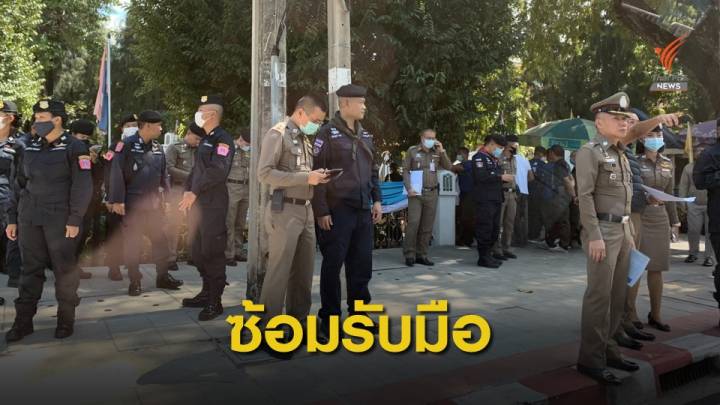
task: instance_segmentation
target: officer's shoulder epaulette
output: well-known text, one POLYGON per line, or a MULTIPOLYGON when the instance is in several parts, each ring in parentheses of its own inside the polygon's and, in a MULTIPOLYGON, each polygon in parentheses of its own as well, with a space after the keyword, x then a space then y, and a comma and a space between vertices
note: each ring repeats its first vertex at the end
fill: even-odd
POLYGON ((408 154, 415 153, 417 151, 418 147, 418 145, 414 145, 410 147, 409 148, 407 152, 408 154))
POLYGON ((280 133, 284 133, 285 129, 287 126, 287 122, 285 121, 281 121, 272 127, 271 129, 280 133))
POLYGON ((659 153, 660 158, 665 161, 672 162, 672 159, 664 155, 660 154, 659 153))

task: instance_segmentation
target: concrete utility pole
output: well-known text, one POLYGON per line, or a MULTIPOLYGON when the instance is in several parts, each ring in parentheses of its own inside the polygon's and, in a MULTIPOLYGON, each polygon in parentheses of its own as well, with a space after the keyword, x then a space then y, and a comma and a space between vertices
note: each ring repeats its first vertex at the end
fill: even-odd
POLYGON ((252 72, 251 117, 252 146, 250 174, 250 201, 249 210, 250 214, 248 243, 247 282, 246 297, 254 302, 258 302, 266 270, 267 256, 267 236, 264 226, 264 208, 268 199, 268 187, 257 182, 257 168, 262 138, 267 131, 284 117, 286 106, 286 46, 285 42, 286 0, 252 0, 252 72))
POLYGON ((335 92, 341 86, 351 83, 351 37, 349 0, 327 0, 328 29, 328 89, 329 95, 328 106, 331 117, 338 108, 337 99, 335 92))

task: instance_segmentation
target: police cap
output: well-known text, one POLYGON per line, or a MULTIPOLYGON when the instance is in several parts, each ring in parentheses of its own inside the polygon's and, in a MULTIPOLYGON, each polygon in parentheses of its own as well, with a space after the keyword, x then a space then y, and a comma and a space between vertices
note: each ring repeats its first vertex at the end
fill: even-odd
POLYGON ((161 114, 156 111, 148 110, 141 112, 138 116, 138 122, 151 123, 159 123, 163 121, 161 114))
POLYGON ((93 122, 83 119, 79 119, 71 123, 70 128, 70 132, 75 133, 91 136, 93 135, 95 129, 95 125, 93 122))
POLYGON ((18 112, 17 105, 13 102, 8 100, 4 100, 0 99, 0 104, 2 108, 0 111, 7 113, 17 114, 18 112))
POLYGON ((200 99, 199 106, 208 105, 212 104, 213 105, 217 105, 224 106, 222 96, 220 95, 203 95, 200 99))
POLYGON ((124 116, 123 116, 119 124, 120 128, 121 127, 128 123, 133 122, 137 122, 138 120, 138 118, 136 114, 128 114, 124 116))
POLYGON ((365 87, 353 84, 348 84, 341 87, 335 92, 338 97, 357 98, 366 97, 367 91, 365 87))
POLYGON ((630 102, 627 94, 623 92, 619 92, 607 98, 592 105, 590 109, 594 114, 603 113, 618 115, 622 115, 628 117, 632 117, 632 112, 628 110, 630 102))
POLYGON ((33 107, 33 113, 48 112, 52 113, 54 115, 66 115, 65 105, 62 101, 49 99, 45 99, 37 102, 33 107))

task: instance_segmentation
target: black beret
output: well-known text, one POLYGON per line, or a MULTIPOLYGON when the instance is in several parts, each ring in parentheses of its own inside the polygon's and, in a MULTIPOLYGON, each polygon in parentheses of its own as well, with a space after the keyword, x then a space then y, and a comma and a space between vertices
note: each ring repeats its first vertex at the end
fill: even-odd
POLYGON ((244 127, 240 129, 240 136, 245 142, 250 143, 251 141, 251 132, 249 127, 244 127))
POLYGON ((136 114, 128 114, 124 116, 123 117, 120 122, 119 125, 121 127, 126 124, 130 122, 137 122, 138 118, 136 114))
POLYGON ((366 88, 361 86, 352 84, 348 84, 341 87, 335 92, 338 97, 350 97, 348 98, 357 97, 366 97, 367 92, 366 88))
POLYGON ((62 101, 56 100, 39 100, 33 107, 33 113, 46 112, 50 112, 54 114, 66 114, 65 105, 62 101))
POLYGON ((198 126, 194 122, 190 122, 188 125, 188 129, 187 131, 201 137, 205 137, 206 135, 204 129, 198 126))
POLYGON ((156 111, 148 110, 141 112, 138 116, 138 122, 151 123, 159 123, 163 121, 161 114, 156 111))
POLYGON ((0 100, 0 104, 2 105, 2 109, 0 111, 7 113, 12 113, 17 114, 18 112, 17 106, 14 102, 6 100, 0 100))
POLYGON ((200 102, 199 104, 200 106, 204 105, 208 105, 211 104, 223 106, 223 102, 222 97, 221 95, 208 95, 210 96, 205 95, 200 98, 200 102))
POLYGON ((78 119, 71 123, 70 128, 70 133, 77 133, 85 135, 92 136, 94 132, 95 128, 95 124, 90 121, 82 119, 78 119))

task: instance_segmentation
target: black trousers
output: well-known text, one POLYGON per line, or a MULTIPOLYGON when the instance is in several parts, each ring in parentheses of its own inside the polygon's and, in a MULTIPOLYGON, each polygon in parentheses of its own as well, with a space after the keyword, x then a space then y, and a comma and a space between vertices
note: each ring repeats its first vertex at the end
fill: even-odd
POLYGON ((30 320, 36 314, 37 304, 41 297, 44 283, 46 279, 45 271, 48 267, 53 270, 55 277, 55 293, 58 304, 58 315, 67 320, 73 320, 75 308, 79 303, 77 292, 79 284, 79 273, 76 268, 75 251, 78 238, 65 238, 66 228, 66 220, 65 216, 60 215, 54 219, 48 218, 46 225, 31 225, 21 219, 18 228, 18 235, 21 235, 20 248, 23 259, 23 267, 19 287, 19 295, 15 302, 17 319, 30 320))
POLYGON ((480 257, 486 256, 490 251, 494 244, 498 240, 500 229, 500 221, 502 201, 478 201, 475 206, 476 215, 475 228, 475 236, 477 243, 478 252, 480 257))
POLYGON ((228 196, 226 192, 224 195, 219 195, 212 199, 213 204, 204 206, 198 201, 192 206, 188 223, 191 228, 189 232, 194 235, 192 239, 191 256, 203 280, 203 290, 208 290, 210 302, 216 302, 220 301, 226 285, 226 264, 224 252, 226 246, 227 236, 226 220, 228 209, 228 196))
POLYGON ((112 213, 107 213, 107 236, 105 244, 106 260, 105 258, 106 264, 110 269, 119 269, 124 261, 124 244, 122 230, 122 216, 112 213))
MULTIPOLYGON (((720 308, 720 263, 717 263, 715 269, 712 274, 713 274, 715 291, 713 294, 713 296, 718 303, 718 307, 720 308)), ((720 249, 720 233, 711 233, 710 236, 711 242, 713 249, 720 249)), ((715 252, 720 252, 720 250, 715 250, 715 252)))
POLYGON ((332 315, 341 315, 341 292, 340 271, 344 264, 346 280, 348 313, 354 313, 354 301, 359 300, 368 304, 371 300, 371 296, 368 286, 372 276, 372 255, 374 232, 371 211, 367 209, 357 209, 341 204, 331 209, 333 225, 328 232, 317 228, 318 241, 323 259, 321 269, 320 291, 321 299, 321 307, 319 311, 319 318, 326 319, 332 315))
POLYGON ((542 200, 541 191, 531 189, 528 199, 528 239, 533 240, 539 239, 541 230, 543 226, 543 221, 541 208, 542 200))
POLYGON ((139 210, 135 211, 129 210, 123 219, 124 251, 125 263, 128 269, 128 276, 132 282, 138 282, 142 279, 142 275, 139 270, 139 266, 143 247, 143 236, 145 236, 151 241, 152 249, 152 260, 156 267, 157 276, 161 276, 167 274, 168 270, 168 264, 169 250, 166 235, 164 231, 164 212, 160 209, 155 210, 139 210))
POLYGON ((464 193, 460 198, 460 203, 456 215, 458 219, 456 222, 456 244, 462 246, 471 246, 474 238, 475 230, 474 232, 475 220, 475 202, 473 196, 469 193, 464 193))

